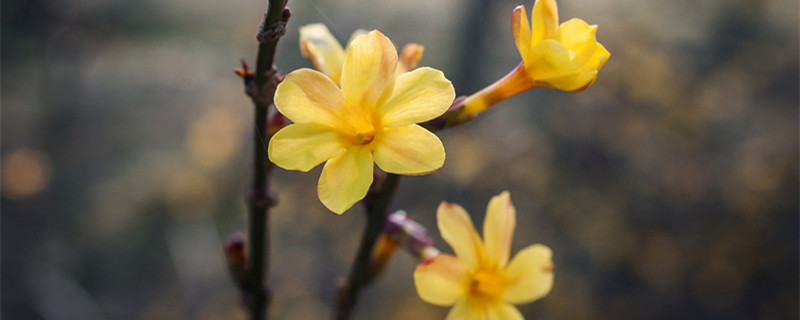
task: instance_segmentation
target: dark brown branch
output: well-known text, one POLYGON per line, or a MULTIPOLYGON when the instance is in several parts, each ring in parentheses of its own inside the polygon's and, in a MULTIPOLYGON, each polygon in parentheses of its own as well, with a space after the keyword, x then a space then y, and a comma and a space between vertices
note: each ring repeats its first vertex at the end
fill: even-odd
POLYGON ((376 273, 371 270, 372 264, 372 254, 377 240, 387 221, 388 214, 387 210, 401 176, 389 173, 374 197, 365 199, 367 207, 366 227, 353 266, 345 283, 339 288, 335 312, 333 318, 337 320, 349 319, 356 304, 361 289, 372 281, 376 273))
POLYGON ((277 43, 284 31, 290 15, 289 9, 285 8, 286 0, 271 0, 257 37, 259 45, 254 74, 249 74, 245 63, 240 74, 245 79, 245 91, 251 98, 255 106, 253 155, 254 159, 253 181, 249 197, 250 216, 249 233, 249 279, 245 294, 247 304, 250 308, 252 320, 265 320, 269 301, 269 291, 265 285, 265 279, 268 278, 269 268, 270 244, 268 211, 276 202, 269 189, 269 177, 273 166, 267 157, 267 146, 270 135, 268 116, 269 105, 272 105, 276 88, 281 79, 273 65, 277 43))

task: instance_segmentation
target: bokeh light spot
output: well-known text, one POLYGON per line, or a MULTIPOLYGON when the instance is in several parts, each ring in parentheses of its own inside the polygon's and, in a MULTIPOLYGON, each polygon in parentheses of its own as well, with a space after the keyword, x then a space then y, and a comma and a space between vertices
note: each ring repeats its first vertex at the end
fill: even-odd
POLYGON ((209 178, 202 174, 196 172, 186 171, 180 171, 173 174, 167 178, 166 186, 164 192, 164 199, 171 212, 181 217, 189 217, 205 211, 204 209, 211 207, 216 201, 218 195, 213 183, 209 178))
POLYGON ((2 183, 0 189, 5 197, 9 199, 17 199, 31 197, 41 192, 48 185, 50 176, 50 167, 48 158, 43 154, 37 151, 25 148, 22 148, 4 156, 1 163, 2 183))
POLYGON ((242 125, 240 120, 226 108, 220 107, 216 107, 208 110, 201 117, 191 124, 186 135, 186 147, 192 161, 205 169, 213 170, 221 167, 226 164, 239 149, 241 145, 241 141, 240 137, 242 125))

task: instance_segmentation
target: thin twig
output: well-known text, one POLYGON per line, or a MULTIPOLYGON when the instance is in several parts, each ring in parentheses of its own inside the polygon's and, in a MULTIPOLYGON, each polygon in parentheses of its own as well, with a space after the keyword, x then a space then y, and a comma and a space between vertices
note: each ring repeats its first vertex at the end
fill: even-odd
POLYGON ((370 283, 374 274, 370 269, 372 260, 372 254, 377 240, 387 220, 388 214, 387 210, 395 191, 401 176, 389 173, 386 177, 381 187, 373 201, 367 201, 367 207, 366 228, 365 228, 356 258, 346 282, 339 290, 337 298, 337 303, 334 315, 334 319, 339 320, 349 319, 356 304, 361 289, 365 286, 370 283))
POLYGON ((251 98, 255 106, 253 155, 254 159, 253 182, 250 194, 250 204, 249 246, 250 250, 249 284, 246 289, 245 295, 250 308, 252 320, 261 320, 266 319, 267 309, 269 302, 269 290, 265 287, 264 280, 268 278, 269 268, 270 244, 268 210, 276 202, 269 189, 269 177, 273 166, 266 156, 269 137, 268 111, 273 102, 274 94, 280 77, 273 65, 276 45, 280 37, 284 32, 286 24, 290 15, 286 6, 286 0, 270 0, 268 8, 258 34, 259 47, 257 57, 255 74, 251 77, 245 77, 246 92, 251 98))

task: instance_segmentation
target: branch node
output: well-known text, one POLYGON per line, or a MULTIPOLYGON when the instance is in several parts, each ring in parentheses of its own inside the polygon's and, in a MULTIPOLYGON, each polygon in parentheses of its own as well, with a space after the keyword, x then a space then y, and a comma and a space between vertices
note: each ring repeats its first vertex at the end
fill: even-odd
POLYGON ((268 14, 265 14, 263 19, 259 28, 259 32, 257 35, 257 40, 259 43, 270 42, 276 42, 281 36, 285 34, 286 30, 286 26, 291 15, 289 8, 284 8, 282 15, 281 20, 276 22, 271 25, 267 26, 266 23, 268 14))
POLYGON ((277 205, 277 195, 274 191, 270 190, 258 189, 251 190, 250 199, 251 202, 254 206, 262 208, 271 208, 277 205))
POLYGON ((274 95, 277 86, 283 78, 274 65, 265 72, 266 76, 267 82, 261 89, 257 88, 256 81, 246 81, 245 92, 254 102, 257 107, 267 108, 273 103, 274 95))

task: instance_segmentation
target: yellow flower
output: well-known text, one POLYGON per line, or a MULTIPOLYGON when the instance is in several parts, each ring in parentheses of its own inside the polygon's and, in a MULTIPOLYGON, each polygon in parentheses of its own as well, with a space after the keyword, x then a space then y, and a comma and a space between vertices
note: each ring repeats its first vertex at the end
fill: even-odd
MULTIPOLYGON (((326 75, 338 84, 340 80, 342 67, 346 56, 346 51, 330 32, 324 24, 318 23, 306 25, 300 28, 300 45, 302 54, 312 62, 314 68, 326 75)), ((413 70, 417 65, 421 57, 424 50, 423 46, 414 43, 410 43, 403 47, 397 64, 396 73, 397 75, 413 70)), ((348 42, 348 49, 350 42, 358 36, 368 33, 364 30, 359 29, 355 31, 348 42)))
POLYGON ((610 53, 600 44, 596 40, 595 35, 597 28, 596 24, 591 26, 581 19, 574 18, 558 25, 558 14, 555 0, 536 0, 532 12, 532 24, 530 28, 524 6, 517 7, 512 14, 512 29, 517 47, 520 52, 525 66, 525 70, 534 81, 542 85, 568 91, 581 91, 587 88, 595 81, 598 71, 610 57, 610 53))
POLYGON ((270 140, 268 152, 271 161, 284 169, 306 171, 327 160, 318 183, 318 195, 323 204, 340 215, 365 196, 373 179, 373 162, 386 172, 411 175, 423 174, 438 170, 444 162, 445 154, 441 141, 432 133, 416 124, 435 118, 447 110, 455 96, 453 87, 440 70, 424 67, 396 76, 397 54, 390 40, 377 30, 353 39, 345 58, 341 73, 341 88, 322 73, 309 69, 300 69, 289 74, 276 89, 275 104, 278 110, 294 123, 281 129, 270 140))
POLYGON ((588 25, 585 21, 575 18, 558 25, 558 14, 555 0, 536 0, 532 12, 532 24, 529 23, 524 6, 519 6, 512 12, 512 30, 516 45, 522 58, 522 63, 504 78, 464 101, 466 113, 473 114, 483 111, 498 102, 525 90, 537 87, 549 87, 572 92, 579 92, 589 87, 596 80, 598 72, 611 55, 595 38, 597 25, 588 25))
POLYGON ((488 206, 483 228, 483 242, 477 233, 467 213, 461 206, 444 202, 439 206, 437 214, 438 226, 444 240, 448 242, 455 252, 456 256, 442 254, 427 260, 418 266, 413 274, 418 293, 423 300, 436 305, 447 306, 454 305, 446 317, 450 320, 461 319, 501 319, 505 320, 524 319, 514 305, 531 302, 544 296, 550 291, 553 281, 551 250, 546 246, 539 244, 529 246, 521 251, 509 262, 510 249, 515 223, 515 210, 507 191, 492 198, 488 206))

